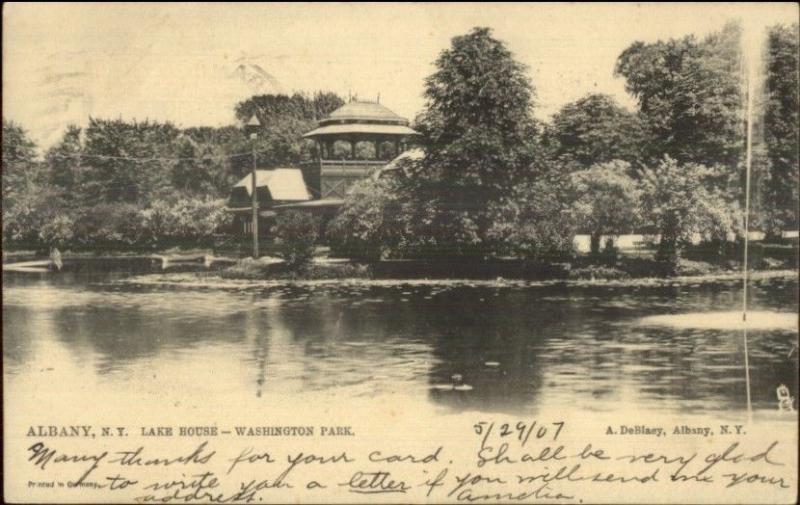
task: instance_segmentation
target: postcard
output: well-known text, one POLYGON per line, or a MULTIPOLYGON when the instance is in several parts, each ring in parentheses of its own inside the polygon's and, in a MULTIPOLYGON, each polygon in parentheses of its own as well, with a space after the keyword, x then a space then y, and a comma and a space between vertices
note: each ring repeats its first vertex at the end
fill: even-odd
POLYGON ((653 503, 796 503, 798 490, 798 207, 800 132, 798 5, 794 3, 589 4, 445 3, 15 3, 3 7, 2 286, 3 498, 7 503, 257 504, 280 503, 653 503))

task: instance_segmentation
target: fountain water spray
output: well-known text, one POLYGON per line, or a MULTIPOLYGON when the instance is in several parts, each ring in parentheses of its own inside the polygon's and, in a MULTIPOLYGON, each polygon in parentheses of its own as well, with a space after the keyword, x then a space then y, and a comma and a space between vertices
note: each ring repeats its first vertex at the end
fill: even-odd
POLYGON ((742 316, 747 409, 748 417, 748 422, 752 422, 752 410, 747 325, 748 285, 748 259, 751 175, 752 166, 754 101, 755 87, 759 80, 759 73, 762 68, 763 54, 764 27, 752 22, 742 24, 741 44, 743 68, 745 73, 744 82, 746 103, 745 104, 746 131, 745 186, 744 233, 744 244, 742 274, 743 289, 742 306, 742 316))

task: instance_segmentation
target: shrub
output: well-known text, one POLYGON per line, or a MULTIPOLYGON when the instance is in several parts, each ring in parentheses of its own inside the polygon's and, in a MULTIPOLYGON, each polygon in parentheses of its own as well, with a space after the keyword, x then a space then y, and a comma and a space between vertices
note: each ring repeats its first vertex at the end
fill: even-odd
POLYGON ((199 244, 206 244, 210 242, 215 232, 228 221, 229 215, 224 211, 224 202, 206 199, 181 198, 171 202, 163 199, 153 201, 147 208, 141 210, 139 214, 142 230, 142 239, 146 242, 153 245, 160 244, 166 240, 176 242, 193 242, 199 244))
POLYGON ((637 212, 639 200, 639 193, 636 182, 627 174, 630 170, 630 164, 617 160, 611 162, 594 165, 589 169, 576 172, 571 175, 574 193, 573 211, 580 227, 586 230, 591 236, 591 255, 599 258, 602 235, 614 236, 629 232, 638 222, 637 212))
POLYGON ((69 210, 64 201, 61 192, 57 188, 47 185, 40 186, 34 185, 30 185, 8 191, 7 198, 3 201, 2 218, 2 224, 3 244, 9 243, 37 247, 48 244, 50 240, 68 240, 72 233, 72 219, 67 217, 69 210))
POLYGON ((368 179, 355 183, 346 196, 344 204, 328 226, 327 234, 333 255, 373 260, 389 256, 396 253, 403 234, 402 211, 397 185, 391 179, 383 178, 378 180, 368 179))
POLYGON ((38 233, 39 237, 43 244, 62 247, 70 243, 74 235, 74 221, 69 215, 59 215, 43 223, 38 233))
POLYGON ((273 230, 279 248, 278 255, 283 258, 289 268, 294 269, 302 269, 308 265, 313 257, 318 237, 319 229, 318 219, 308 213, 297 211, 290 211, 278 214, 273 230))
POLYGON ((74 232, 75 241, 79 245, 94 248, 101 248, 125 246, 129 246, 139 243, 142 235, 142 229, 139 217, 139 209, 137 205, 120 203, 121 204, 99 204, 82 211, 75 221, 74 232))
POLYGON ((680 165, 672 158, 666 156, 656 167, 643 170, 641 179, 642 199, 642 214, 648 222, 660 235, 657 258, 673 267, 677 265, 680 249, 689 243, 693 235, 698 234, 705 240, 724 241, 729 234, 737 231, 738 225, 735 215, 735 206, 727 201, 717 192, 706 187, 704 183, 709 178, 715 176, 713 171, 701 165, 693 164, 680 165))
POLYGON ((489 231, 489 237, 496 243, 495 252, 514 255, 538 263, 556 262, 570 259, 574 254, 574 217, 558 194, 553 182, 542 179, 533 183, 520 185, 514 189, 511 196, 490 208, 493 224, 489 231))

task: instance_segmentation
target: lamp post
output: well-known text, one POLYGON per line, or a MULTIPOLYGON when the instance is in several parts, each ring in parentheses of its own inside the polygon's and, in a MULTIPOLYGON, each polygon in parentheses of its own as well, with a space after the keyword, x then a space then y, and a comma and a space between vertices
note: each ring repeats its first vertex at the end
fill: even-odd
POLYGON ((258 205, 256 173, 257 171, 256 146, 256 141, 261 123, 255 114, 244 124, 245 133, 248 133, 251 141, 252 155, 251 193, 252 217, 253 258, 256 259, 259 257, 258 229, 258 205))

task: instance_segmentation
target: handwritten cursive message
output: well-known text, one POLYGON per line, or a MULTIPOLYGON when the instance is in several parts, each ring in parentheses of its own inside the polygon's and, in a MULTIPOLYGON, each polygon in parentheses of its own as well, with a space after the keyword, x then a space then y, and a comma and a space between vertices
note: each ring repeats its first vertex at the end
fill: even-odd
POLYGON ((287 427, 264 429, 260 427, 220 429, 173 427, 29 427, 25 461, 28 488, 80 492, 83 499, 159 503, 245 503, 272 502, 290 499, 301 502, 381 500, 411 502, 554 502, 577 503, 591 500, 602 492, 604 496, 701 487, 735 499, 741 489, 790 495, 794 487, 794 467, 779 454, 786 444, 777 439, 750 441, 743 426, 692 427, 686 426, 663 427, 622 425, 605 427, 602 434, 588 441, 572 432, 567 422, 532 419, 505 422, 496 420, 477 421, 458 439, 469 443, 432 442, 426 448, 398 449, 396 444, 351 443, 359 437, 353 427, 287 427), (704 444, 665 443, 681 437, 709 438, 704 444), (627 444, 617 442, 623 437, 637 437, 641 443, 627 444), (163 442, 180 436, 195 436, 178 444, 163 442), (267 431, 292 443, 276 444, 267 431), (326 443, 320 448, 323 429, 326 443))

